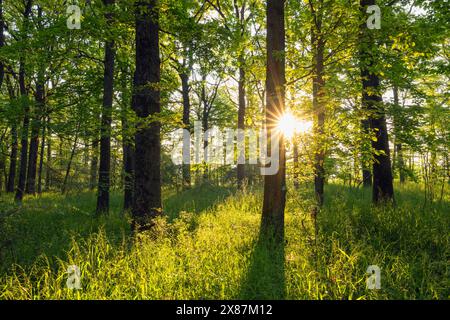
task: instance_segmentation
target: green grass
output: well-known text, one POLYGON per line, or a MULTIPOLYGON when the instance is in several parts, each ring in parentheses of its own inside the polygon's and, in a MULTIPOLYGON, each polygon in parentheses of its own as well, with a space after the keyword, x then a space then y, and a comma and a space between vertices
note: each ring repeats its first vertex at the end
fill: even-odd
POLYGON ((318 216, 318 238, 314 237, 314 229, 309 212, 313 204, 310 188, 303 187, 297 192, 291 188, 286 209, 286 244, 281 247, 267 242, 259 237, 261 193, 258 189, 236 194, 235 189, 205 185, 183 193, 166 192, 164 204, 167 217, 160 219, 152 232, 135 238, 130 237, 129 218, 121 214, 121 194, 112 195, 111 214, 105 218, 94 218, 95 195, 87 193, 64 197, 50 193, 39 198, 27 198, 21 208, 16 208, 10 198, 0 198, 0 299, 289 299, 446 299, 450 298, 449 267, 450 249, 449 240, 450 220, 448 199, 423 208, 423 195, 416 185, 403 186, 396 195, 397 207, 376 209, 370 206, 370 191, 351 189, 338 185, 327 185, 325 206, 318 216), (369 265, 378 265, 381 269, 381 290, 366 290, 366 270, 369 265), (82 272, 82 290, 71 290, 66 287, 68 265, 78 265, 82 272))

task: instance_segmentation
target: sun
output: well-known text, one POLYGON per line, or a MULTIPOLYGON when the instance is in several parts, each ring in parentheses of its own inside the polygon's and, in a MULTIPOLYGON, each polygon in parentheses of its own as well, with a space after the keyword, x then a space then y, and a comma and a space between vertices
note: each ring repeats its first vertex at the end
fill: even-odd
POLYGON ((291 138, 297 133, 305 133, 311 130, 312 126, 312 122, 303 120, 300 120, 293 115, 289 109, 279 118, 277 127, 278 131, 282 133, 286 138, 291 138))

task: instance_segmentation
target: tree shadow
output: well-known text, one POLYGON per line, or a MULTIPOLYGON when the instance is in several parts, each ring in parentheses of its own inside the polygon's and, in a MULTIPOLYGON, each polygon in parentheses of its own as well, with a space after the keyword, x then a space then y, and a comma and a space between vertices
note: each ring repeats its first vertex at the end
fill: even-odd
MULTIPOLYGON (((164 199, 164 212, 171 222, 178 217, 179 219, 184 211, 190 214, 188 218, 189 230, 192 231, 196 229, 198 225, 198 219, 201 214, 209 210, 210 210, 236 192, 234 187, 219 186, 213 186, 207 183, 198 186, 181 192, 176 192, 164 199)), ((181 218, 186 219, 186 216, 181 218)))
POLYGON ((285 261, 285 246, 284 241, 277 241, 265 233, 260 231, 258 238, 255 242, 252 254, 251 254, 249 267, 246 275, 241 285, 238 298, 248 300, 283 300, 286 296, 285 261))

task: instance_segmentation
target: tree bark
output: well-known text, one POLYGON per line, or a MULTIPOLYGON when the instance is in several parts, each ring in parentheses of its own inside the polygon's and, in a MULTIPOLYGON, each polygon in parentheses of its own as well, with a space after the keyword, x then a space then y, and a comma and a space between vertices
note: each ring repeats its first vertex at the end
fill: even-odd
MULTIPOLYGON (((24 114, 23 117, 23 122, 21 136, 21 150, 20 155, 19 178, 15 195, 15 201, 19 203, 22 202, 26 184, 27 166, 28 144, 29 123, 30 121, 29 114, 29 110, 28 91, 26 87, 25 78, 25 58, 23 55, 20 57, 19 68, 19 83, 20 93, 22 101, 24 114)), ((23 14, 24 20, 24 39, 26 42, 29 21, 28 20, 31 13, 32 5, 32 0, 28 0, 25 6, 25 10, 23 14)))
POLYGON ((325 169, 324 170, 325 151, 323 145, 324 137, 325 115, 324 94, 324 88, 325 84, 324 75, 324 53, 325 45, 322 33, 322 16, 315 12, 317 24, 312 28, 312 45, 314 52, 314 63, 313 89, 313 109, 317 116, 315 124, 315 130, 316 140, 318 144, 315 154, 314 175, 316 203, 319 207, 323 205, 324 199, 325 169))
POLYGON ((76 130, 76 132, 75 137, 70 156, 69 161, 66 168, 66 172, 64 178, 61 190, 62 195, 66 194, 69 176, 70 176, 71 167, 76 151, 77 143, 78 145, 79 130, 81 123, 78 123, 76 130))
MULTIPOLYGON (((362 152, 363 150, 362 160, 362 164, 363 186, 366 187, 371 187, 372 185, 372 173, 370 167, 367 163, 365 154, 371 150, 371 143, 368 139, 364 139, 363 143, 362 152), (364 141, 367 140, 369 141, 364 141)), ((365 137, 368 137, 370 133, 370 122, 366 119, 361 121, 362 130, 365 137)))
MULTIPOLYGON (((4 28, 5 22, 4 24, 3 9, 3 0, 0 0, 0 48, 2 48, 3 47, 5 43, 4 28)), ((3 84, 5 72, 4 74, 4 65, 3 61, 0 61, 0 90, 3 84)))
POLYGON ((49 114, 47 117, 47 121, 46 125, 47 129, 47 143, 46 141, 47 147, 47 157, 46 168, 45 187, 44 191, 49 191, 52 183, 51 182, 51 170, 50 170, 52 165, 51 136, 51 127, 50 129, 51 118, 49 114))
MULTIPOLYGON (((268 0, 266 12, 267 16, 267 34, 266 38, 267 44, 266 94, 266 122, 268 137, 268 141, 270 141, 271 134, 277 125, 278 117, 284 112, 285 98, 285 54, 284 0, 268 0)), ((284 237, 284 214, 286 193, 285 168, 285 151, 283 138, 279 133, 275 139, 278 139, 279 145, 279 164, 279 169, 276 174, 264 176, 264 195, 262 215, 261 230, 265 235, 272 234, 277 241, 283 241, 284 237)))
MULTIPOLYGON (((183 108, 183 117, 182 121, 185 129, 190 130, 190 98, 189 93, 190 89, 189 84, 189 76, 185 69, 180 75, 181 80, 182 84, 183 108)), ((183 162, 182 166, 182 170, 183 188, 187 189, 191 187, 190 163, 185 163, 183 162)), ((183 159, 190 159, 190 141, 183 141, 183 159)))
POLYGON ((97 183, 98 162, 98 149, 99 141, 97 136, 95 136, 92 142, 92 155, 90 171, 90 190, 92 191, 96 189, 97 183))
POLYGON ((35 105, 33 118, 31 122, 31 134, 29 150, 28 166, 27 175, 26 193, 35 195, 36 190, 36 183, 37 163, 39 147, 39 132, 41 127, 42 111, 44 107, 45 103, 45 92, 42 74, 40 74, 36 86, 35 100, 36 104, 35 105))
POLYGON ((132 207, 133 201, 134 167, 134 147, 132 139, 130 136, 130 125, 128 119, 128 113, 129 105, 128 92, 127 88, 128 78, 125 74, 122 81, 122 108, 121 112, 122 132, 123 161, 123 172, 124 196, 124 200, 123 211, 129 211, 132 207))
POLYGON ((300 172, 299 163, 299 150, 297 140, 297 136, 294 136, 293 143, 293 170, 294 168, 293 176, 295 190, 299 188, 299 170, 300 172))
MULTIPOLYGON (((11 126, 11 149, 10 156, 9 169, 6 190, 7 193, 14 193, 17 166, 18 144, 18 138, 17 123, 15 118, 11 126)), ((14 90, 9 77, 7 76, 6 80, 10 99, 12 102, 15 98, 14 90)))
POLYGON ((28 95, 27 90, 25 84, 25 76, 24 63, 23 58, 20 63, 19 80, 20 92, 22 99, 23 109, 24 113, 23 120, 21 136, 21 148, 20 157, 19 174, 19 178, 16 190, 15 197, 15 202, 22 202, 24 192, 25 192, 27 168, 28 142, 29 121, 30 123, 29 114, 28 95))
POLYGON ((46 133, 46 123, 45 120, 42 126, 42 141, 40 150, 39 163, 38 173, 37 190, 38 194, 42 194, 42 179, 43 167, 45 151, 46 133))
POLYGON ((394 163, 394 168, 398 169, 399 175, 400 183, 405 183, 405 166, 403 152, 403 145, 399 137, 400 125, 398 122, 398 114, 400 111, 399 95, 399 91, 398 86, 395 85, 393 89, 394 103, 394 107, 395 111, 394 116, 394 122, 395 144, 395 153, 396 155, 394 163))
MULTIPOLYGON (((244 66, 240 66, 239 71, 238 94, 238 129, 244 132, 245 128, 246 101, 245 97, 246 93, 245 88, 245 71, 243 67, 244 66)), ((238 189, 242 189, 244 184, 245 178, 245 165, 240 162, 245 161, 245 150, 242 155, 240 148, 238 148, 238 159, 241 159, 241 161, 238 161, 237 168, 237 177, 238 189)), ((241 64, 244 62, 242 57, 239 59, 241 64)))
MULTIPOLYGON (((98 190, 96 214, 109 214, 109 199, 110 181, 111 159, 111 133, 112 111, 113 97, 115 52, 113 40, 108 40, 105 44, 104 73, 104 80, 103 103, 101 119, 100 138, 100 160, 99 167, 98 190)), ((112 25, 112 13, 109 12, 105 14, 108 25, 112 25)), ((114 5, 114 0, 103 0, 104 6, 110 6, 114 5)))
MULTIPOLYGON (((364 22, 362 25, 362 41, 360 48, 360 54, 361 72, 363 87, 363 106, 369 113, 369 121, 371 130, 376 134, 376 138, 372 143, 372 148, 378 152, 374 155, 373 173, 373 184, 372 195, 374 204, 394 200, 393 182, 387 127, 382 97, 380 91, 380 80, 377 74, 373 70, 377 63, 377 48, 371 33, 364 22)), ((371 5, 375 5, 375 0, 360 0, 361 9, 365 13, 366 6, 371 5)))
POLYGON ((143 0, 136 3, 136 69, 134 77, 134 85, 132 106, 138 118, 135 140, 135 166, 134 195, 132 211, 134 230, 144 229, 151 225, 151 220, 162 213, 161 192, 161 180, 160 165, 161 159, 160 124, 159 120, 149 119, 150 116, 158 116, 160 109, 160 66, 159 43, 159 12, 157 0, 143 0))

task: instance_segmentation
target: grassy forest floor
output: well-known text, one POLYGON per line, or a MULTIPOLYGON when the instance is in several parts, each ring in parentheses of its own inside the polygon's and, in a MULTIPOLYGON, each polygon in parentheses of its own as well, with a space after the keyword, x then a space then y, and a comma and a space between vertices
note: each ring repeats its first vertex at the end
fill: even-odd
POLYGON ((165 191, 165 208, 168 218, 159 220, 152 233, 135 239, 130 238, 129 218, 121 214, 121 193, 114 194, 111 200, 112 213, 107 217, 94 218, 95 194, 88 192, 78 195, 45 194, 38 198, 26 198, 21 209, 16 208, 11 197, 0 197, 0 299, 286 299, 450 299, 449 267, 450 251, 450 205, 448 197, 431 205, 424 206, 423 193, 417 185, 410 184, 396 188, 397 208, 372 209, 370 205, 370 190, 353 189, 339 185, 328 185, 326 189, 326 203, 317 220, 318 235, 315 239, 312 219, 309 213, 312 203, 311 187, 303 187, 296 191, 290 189, 286 211, 286 244, 281 248, 260 241, 258 236, 262 198, 260 190, 237 193, 233 189, 206 185, 181 193, 165 191), (378 265, 381 269, 381 290, 366 290, 366 270, 369 265, 378 265), (81 270, 82 290, 71 290, 66 287, 68 265, 78 265, 81 270))

